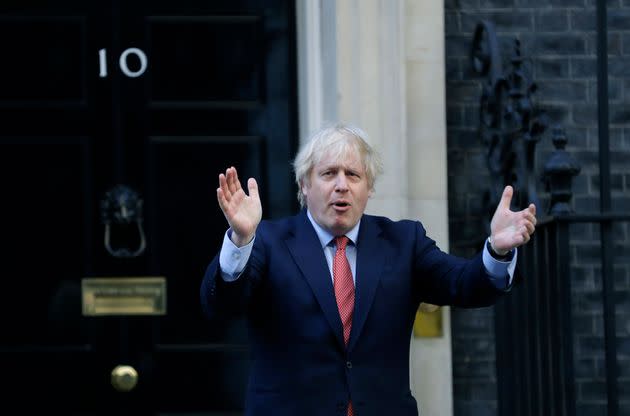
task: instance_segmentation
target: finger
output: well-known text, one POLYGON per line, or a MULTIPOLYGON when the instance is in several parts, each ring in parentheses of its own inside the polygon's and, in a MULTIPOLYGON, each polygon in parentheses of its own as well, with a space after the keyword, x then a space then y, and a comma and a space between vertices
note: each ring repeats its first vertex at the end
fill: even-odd
POLYGON ((236 173, 235 168, 231 167, 226 170, 227 183, 229 190, 232 194, 236 192, 237 190, 236 181, 237 181, 236 177, 236 173))
POLYGON ((513 188, 509 185, 504 188, 504 190, 501 199, 499 203, 499 208, 508 210, 510 209, 510 205, 513 194, 513 188))
POLYGON ((525 210, 524 212, 523 210, 523 218, 529 222, 530 222, 535 225, 536 223, 536 217, 532 215, 530 211, 529 210, 525 210))
POLYGON ((535 230, 534 224, 530 223, 532 222, 527 222, 525 225, 526 228, 529 235, 533 234, 533 233, 535 230))
POLYGON ((522 243, 519 245, 524 245, 528 243, 530 239, 530 238, 529 234, 525 233, 526 234, 522 235, 522 243))
POLYGON ((253 178, 249 178, 248 181, 248 192, 250 197, 259 198, 258 187, 256 180, 253 178))
POLYGON ((234 174, 234 183, 237 191, 242 189, 241 185, 236 168, 232 167, 234 174))
POLYGON ((526 240, 525 239, 525 235, 528 235, 526 231, 525 227, 518 227, 520 228, 516 229, 512 237, 513 244, 512 244, 511 248, 515 248, 520 246, 524 244, 526 240))
POLYGON ((536 207, 532 202, 528 207, 529 212, 534 216, 536 215, 536 207))
POLYGON ((225 198, 225 194, 221 188, 217 188, 217 199, 220 207, 225 215, 228 203, 227 199, 225 198))
POLYGON ((241 186, 236 168, 235 167, 231 167, 229 168, 230 172, 230 181, 228 182, 230 189, 232 193, 235 193, 242 189, 241 186))
POLYGON ((534 223, 538 222, 537 221, 535 214, 532 214, 528 209, 527 214, 528 219, 534 223))
POLYGON ((221 189, 222 193, 223 196, 226 201, 229 201, 231 198, 231 194, 229 190, 229 188, 227 184, 227 179, 225 175, 220 173, 219 178, 219 189, 221 189))

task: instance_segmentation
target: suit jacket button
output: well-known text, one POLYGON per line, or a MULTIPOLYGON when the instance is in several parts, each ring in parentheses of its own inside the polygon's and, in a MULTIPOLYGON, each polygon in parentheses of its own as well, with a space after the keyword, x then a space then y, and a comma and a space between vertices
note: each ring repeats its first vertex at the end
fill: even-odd
POLYGON ((346 366, 348 369, 352 369, 352 363, 349 361, 346 362, 346 366))

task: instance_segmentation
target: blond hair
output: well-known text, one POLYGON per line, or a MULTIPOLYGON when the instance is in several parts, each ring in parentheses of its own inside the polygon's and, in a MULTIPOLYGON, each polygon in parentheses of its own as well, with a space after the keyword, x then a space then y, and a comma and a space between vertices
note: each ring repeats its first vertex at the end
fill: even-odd
POLYGON ((295 178, 298 188, 297 196, 301 206, 306 207, 306 198, 302 191, 302 185, 309 185, 309 180, 313 167, 326 156, 334 154, 337 161, 346 159, 351 152, 357 152, 365 170, 369 188, 373 190, 376 179, 383 172, 382 163, 378 154, 367 142, 367 135, 361 128, 347 124, 339 123, 332 126, 325 127, 313 133, 299 151, 293 163, 295 178))

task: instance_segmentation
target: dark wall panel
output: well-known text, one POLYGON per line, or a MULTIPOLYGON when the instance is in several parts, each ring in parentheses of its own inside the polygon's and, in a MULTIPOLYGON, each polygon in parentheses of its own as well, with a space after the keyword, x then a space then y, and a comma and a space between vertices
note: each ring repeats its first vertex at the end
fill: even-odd
POLYGON ((89 164, 87 151, 88 139, 21 138, 17 139, 1 138, 0 143, 0 187, 3 193, 3 202, 0 206, 0 217, 3 221, 0 249, 2 255, 3 289, 0 293, 0 316, 16 318, 4 320, 0 337, 5 345, 31 344, 48 345, 82 343, 88 342, 84 329, 85 322, 81 315, 79 282, 85 270, 86 252, 84 243, 87 230, 85 178, 89 164))
POLYGON ((199 101, 255 101, 260 99, 262 86, 260 82, 263 52, 260 47, 263 36, 260 19, 255 16, 209 17, 150 17, 149 34, 152 63, 152 100, 199 101))
POLYGON ((43 101, 51 103, 55 101, 78 102, 85 100, 85 68, 86 62, 85 39, 86 35, 85 20, 80 17, 66 17, 48 18, 26 17, 18 18, 0 17, 0 49, 2 56, 2 65, 0 65, 0 100, 5 106, 9 100, 14 104, 32 104, 43 101))

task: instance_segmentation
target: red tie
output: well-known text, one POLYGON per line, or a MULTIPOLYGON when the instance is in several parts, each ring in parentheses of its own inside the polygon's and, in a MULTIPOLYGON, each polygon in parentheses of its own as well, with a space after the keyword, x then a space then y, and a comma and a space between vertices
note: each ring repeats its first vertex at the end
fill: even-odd
MULTIPOLYGON (((344 340, 347 347, 351 330, 355 296, 355 289, 351 269, 345 253, 345 249, 349 240, 346 236, 336 237, 337 249, 333 261, 333 269, 334 289, 337 303, 343 327, 344 340)), ((353 416, 352 402, 349 402, 347 416, 353 416)))
POLYGON ((336 237, 336 242, 337 248, 333 262, 333 269, 334 289, 337 303, 341 319, 343 326, 344 340, 347 346, 349 339, 352 323, 352 317, 354 306, 354 300, 355 296, 354 285, 351 269, 345 253, 345 249, 349 240, 346 236, 336 237))

